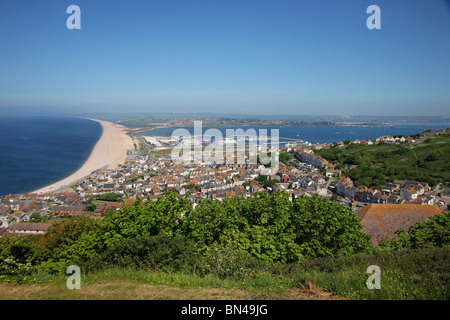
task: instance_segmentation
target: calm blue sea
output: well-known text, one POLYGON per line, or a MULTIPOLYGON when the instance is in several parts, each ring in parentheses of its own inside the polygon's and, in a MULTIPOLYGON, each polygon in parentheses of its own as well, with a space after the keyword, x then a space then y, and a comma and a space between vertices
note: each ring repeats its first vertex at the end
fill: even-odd
MULTIPOLYGON (((381 136, 390 135, 407 135, 420 133, 426 130, 439 131, 450 127, 450 124, 394 124, 391 126, 286 126, 282 127, 272 126, 257 126, 259 127, 245 126, 215 127, 217 129, 221 130, 223 137, 226 137, 226 129, 243 129, 244 131, 250 128, 254 128, 258 134, 260 129, 267 129, 267 134, 270 138, 271 133, 270 129, 279 129, 280 143, 290 141, 281 138, 297 139, 310 142, 314 144, 321 143, 328 143, 344 141, 348 139, 353 140, 375 139, 381 136)), ((163 128, 139 133, 139 135, 150 136, 171 136, 173 131, 177 128, 163 128)), ((188 130, 192 134, 194 134, 194 127, 181 127, 188 130)), ((203 132, 213 127, 203 127, 203 132)))
POLYGON ((0 117, 0 195, 30 192, 60 180, 68 176, 79 169, 89 156, 92 150, 102 133, 102 129, 99 123, 86 119, 62 117, 0 117))

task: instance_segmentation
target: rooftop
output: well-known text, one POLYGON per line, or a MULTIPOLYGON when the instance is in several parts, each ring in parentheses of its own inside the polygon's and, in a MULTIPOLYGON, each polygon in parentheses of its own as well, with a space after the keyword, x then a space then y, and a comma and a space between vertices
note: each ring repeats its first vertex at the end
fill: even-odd
POLYGON ((14 232, 15 231, 21 230, 28 231, 45 231, 52 225, 49 223, 15 223, 10 227, 10 231, 14 232))
POLYGON ((399 229, 403 229, 407 230, 416 223, 425 221, 430 217, 437 214, 442 214, 443 210, 439 206, 435 205, 407 204, 370 204, 363 208, 358 215, 363 226, 363 232, 372 235, 372 243, 377 246, 382 237, 386 237, 391 239, 395 238, 395 231, 399 229))

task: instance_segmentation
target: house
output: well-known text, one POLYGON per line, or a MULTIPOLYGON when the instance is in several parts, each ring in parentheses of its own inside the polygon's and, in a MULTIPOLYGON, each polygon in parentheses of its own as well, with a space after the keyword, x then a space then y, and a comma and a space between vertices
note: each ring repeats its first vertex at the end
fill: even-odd
POLYGON ((429 195, 427 196, 423 196, 421 199, 423 204, 430 205, 434 204, 435 202, 435 197, 433 195, 429 195))
POLYGON ((409 230, 407 229, 418 222, 422 222, 437 214, 441 214, 444 212, 439 206, 435 205, 407 204, 371 204, 364 207, 359 213, 360 222, 363 227, 362 231, 372 236, 371 243, 377 246, 382 238, 395 239, 395 231, 399 229, 409 230))
POLYGON ((106 210, 111 209, 115 210, 115 211, 119 210, 122 206, 122 204, 118 202, 110 202, 112 203, 99 204, 94 211, 94 213, 98 214, 102 214, 106 213, 106 210))
POLYGON ((44 234, 51 225, 50 223, 14 223, 9 229, 8 231, 15 236, 23 236, 40 234, 44 234))
POLYGON ((386 183, 388 184, 384 185, 382 191, 390 193, 394 192, 399 190, 401 186, 399 183, 394 183, 390 182, 392 183, 386 183))
POLYGON ((346 177, 341 177, 338 181, 336 187, 336 193, 340 196, 345 197, 349 199, 353 199, 355 194, 356 188, 354 188, 353 182, 350 178, 346 177))
POLYGON ((15 223, 21 222, 24 221, 28 221, 29 217, 27 214, 21 211, 18 211, 6 217, 6 219, 2 219, 1 224, 4 227, 8 227, 15 223))
POLYGON ((4 206, 0 206, 0 216, 4 216, 10 213, 11 211, 9 207, 4 206))
POLYGON ((450 188, 445 188, 441 191, 440 196, 443 197, 450 197, 450 188))
POLYGON ((416 189, 413 187, 408 188, 410 189, 402 189, 401 192, 401 196, 406 199, 409 200, 413 200, 417 198, 418 197, 418 193, 416 189))
POLYGON ((127 198, 122 200, 124 205, 131 206, 134 204, 137 199, 135 198, 127 198))
POLYGON ((51 208, 52 215, 53 214, 72 214, 70 215, 82 214, 84 211, 85 206, 70 206, 56 205, 51 208))
POLYGON ((341 171, 336 169, 327 169, 326 172, 326 177, 330 178, 333 177, 339 177, 341 175, 341 171))
POLYGON ((331 164, 325 159, 321 157, 311 153, 303 151, 304 150, 297 150, 299 151, 295 152, 295 157, 299 160, 306 163, 314 166, 319 168, 323 168, 328 169, 326 168, 331 168, 331 164))
POLYGON ((401 197, 395 194, 389 194, 389 196, 387 198, 387 203, 390 204, 398 204, 402 202, 403 201, 401 197))
POLYGON ((303 192, 302 190, 292 190, 288 191, 289 196, 290 194, 290 199, 288 200, 293 201, 298 197, 301 196, 303 192))
POLYGON ((275 184, 274 184, 272 189, 274 190, 272 191, 277 191, 277 190, 281 191, 285 191, 289 189, 289 185, 291 184, 287 183, 277 183, 275 184))
POLYGON ((114 183, 106 183, 102 185, 101 188, 102 190, 107 191, 114 191, 115 187, 114 183))
POLYGON ((374 193, 373 199, 375 203, 387 203, 387 200, 388 196, 384 193, 381 192, 377 190, 374 193))
POLYGON ((356 201, 358 201, 368 203, 373 203, 378 201, 378 200, 375 196, 375 190, 374 190, 370 188, 358 188, 355 192, 354 197, 356 201))

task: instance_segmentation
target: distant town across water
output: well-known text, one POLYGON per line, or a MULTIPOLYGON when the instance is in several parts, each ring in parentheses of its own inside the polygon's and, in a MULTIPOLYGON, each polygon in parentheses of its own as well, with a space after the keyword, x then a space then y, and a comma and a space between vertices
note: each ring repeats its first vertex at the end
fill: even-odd
MULTIPOLYGON (((393 124, 389 126, 319 126, 223 126, 211 127, 207 126, 203 127, 203 132, 209 129, 214 128, 221 130, 224 137, 226 136, 226 129, 242 129, 245 131, 250 128, 255 129, 258 134, 260 129, 267 129, 267 136, 271 136, 270 129, 279 129, 280 145, 295 139, 302 140, 314 144, 319 144, 336 142, 359 139, 360 140, 369 139, 374 140, 382 136, 391 135, 410 135, 420 133, 427 130, 438 131, 450 127, 449 123, 443 124, 432 123, 434 124, 393 124)), ((156 128, 152 130, 139 132, 138 135, 145 136, 157 136, 170 137, 175 129, 182 128, 187 129, 193 136, 195 127, 191 127, 176 127, 156 128)))

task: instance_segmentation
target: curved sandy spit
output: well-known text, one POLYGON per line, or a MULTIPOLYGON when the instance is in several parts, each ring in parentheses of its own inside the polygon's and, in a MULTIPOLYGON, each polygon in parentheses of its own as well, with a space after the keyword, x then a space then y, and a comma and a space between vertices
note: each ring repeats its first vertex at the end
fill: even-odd
POLYGON ((89 157, 83 165, 73 174, 55 183, 35 191, 31 192, 32 193, 42 194, 51 193, 71 186, 90 175, 94 171, 104 168, 115 169, 121 164, 125 162, 127 157, 128 151, 134 149, 134 143, 132 138, 128 135, 126 133, 125 127, 111 122, 87 118, 90 120, 95 121, 101 124, 103 131, 100 138, 94 147, 89 157))

